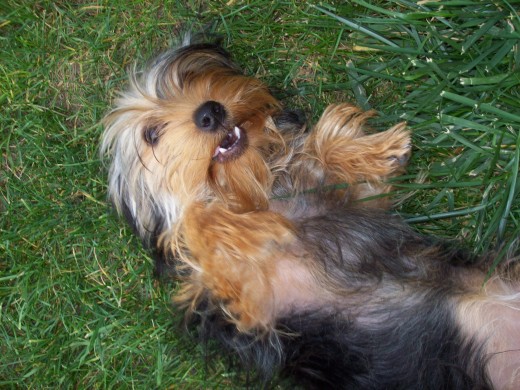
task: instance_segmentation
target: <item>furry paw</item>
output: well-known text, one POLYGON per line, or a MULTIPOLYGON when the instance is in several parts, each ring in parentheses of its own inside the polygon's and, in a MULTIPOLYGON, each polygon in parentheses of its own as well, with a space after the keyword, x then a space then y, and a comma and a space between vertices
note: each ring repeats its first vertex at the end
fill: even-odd
POLYGON ((412 146, 410 132, 406 128, 406 123, 401 123, 384 132, 375 135, 379 139, 377 143, 383 149, 382 156, 389 160, 390 164, 389 172, 384 176, 388 177, 400 172, 404 169, 410 159, 412 146))

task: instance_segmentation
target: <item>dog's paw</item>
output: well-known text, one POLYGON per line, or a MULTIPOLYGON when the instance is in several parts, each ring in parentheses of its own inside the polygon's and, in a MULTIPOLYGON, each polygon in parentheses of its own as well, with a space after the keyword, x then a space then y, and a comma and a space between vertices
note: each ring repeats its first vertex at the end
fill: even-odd
POLYGON ((411 145, 407 147, 407 151, 404 152, 398 155, 394 155, 390 157, 390 159, 393 163, 395 165, 402 167, 406 166, 410 158, 411 154, 411 145))
MULTIPOLYGON (((404 168, 407 164, 411 156, 412 144, 410 131, 406 129, 406 123, 401 123, 382 133, 380 133, 383 139, 381 144, 384 149, 386 149, 382 155, 389 160, 391 167, 398 171, 404 168)), ((390 174, 394 172, 389 172, 390 174)))

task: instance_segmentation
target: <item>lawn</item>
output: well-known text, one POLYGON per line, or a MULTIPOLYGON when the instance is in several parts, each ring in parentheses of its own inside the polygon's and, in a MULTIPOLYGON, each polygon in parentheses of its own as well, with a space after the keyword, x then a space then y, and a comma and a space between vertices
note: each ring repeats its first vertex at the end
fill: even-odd
POLYGON ((456 240, 474 252, 496 250, 500 261, 507 252, 514 253, 520 233, 520 87, 520 0, 475 1, 461 0, 417 1, 280 2, 264 1, 56 1, 4 0, 0 6, 0 363, 0 388, 239 388, 248 384, 244 375, 229 366, 229 360, 197 343, 196 335, 183 329, 182 314, 170 304, 176 283, 160 283, 152 277, 153 262, 129 228, 115 216, 106 200, 106 171, 97 151, 102 127, 98 124, 125 81, 125 71, 136 62, 141 63, 173 44, 178 33, 190 29, 217 32, 246 73, 263 79, 286 106, 304 109, 311 124, 330 102, 349 101, 381 113, 371 126, 378 131, 405 119, 413 132, 413 156, 407 173, 396 182, 397 211, 421 232, 456 240))

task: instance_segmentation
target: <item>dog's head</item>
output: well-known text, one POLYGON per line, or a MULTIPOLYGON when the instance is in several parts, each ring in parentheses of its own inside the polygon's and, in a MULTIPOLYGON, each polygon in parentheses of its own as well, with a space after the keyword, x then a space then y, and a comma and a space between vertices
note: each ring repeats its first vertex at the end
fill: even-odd
POLYGON ((282 157, 287 155, 285 143, 272 118, 281 112, 277 101, 259 80, 244 76, 225 50, 215 44, 192 44, 162 54, 143 71, 131 73, 129 86, 115 102, 115 107, 104 119, 105 130, 102 137, 101 151, 111 159, 109 186, 111 199, 119 212, 125 214, 145 241, 175 226, 186 206, 193 201, 208 201, 219 199, 238 212, 266 208, 274 174, 282 157))

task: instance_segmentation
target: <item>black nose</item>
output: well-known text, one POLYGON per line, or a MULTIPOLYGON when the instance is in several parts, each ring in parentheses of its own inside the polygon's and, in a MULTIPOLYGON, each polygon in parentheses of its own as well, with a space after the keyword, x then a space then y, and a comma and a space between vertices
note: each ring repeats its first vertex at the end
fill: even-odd
POLYGON ((213 101, 207 101, 200 106, 195 112, 193 118, 195 123, 198 128, 204 131, 215 131, 224 121, 226 117, 226 111, 223 105, 217 102, 213 101))

